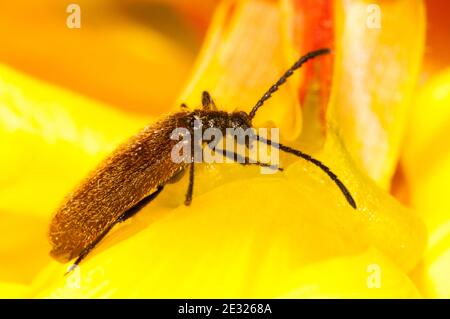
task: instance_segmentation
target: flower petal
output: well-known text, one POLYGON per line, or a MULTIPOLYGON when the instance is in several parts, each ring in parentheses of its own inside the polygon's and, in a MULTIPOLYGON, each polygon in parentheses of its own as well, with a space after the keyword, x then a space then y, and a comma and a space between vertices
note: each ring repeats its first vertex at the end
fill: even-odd
MULTIPOLYGON (((218 8, 202 51, 199 56, 192 79, 179 100, 192 108, 198 108, 201 104, 201 93, 204 89, 209 91, 219 108, 228 111, 240 110, 249 111, 276 80, 281 76, 288 66, 280 49, 280 13, 275 2, 253 1, 224 1, 218 8)), ((300 133, 300 111, 294 88, 289 81, 258 113, 254 122, 255 126, 260 126, 269 122, 276 126, 281 128, 285 138, 293 139, 300 133)))
POLYGON ((0 138, 2 149, 0 160, 0 216, 2 228, 0 246, 1 271, 0 280, 16 280, 23 283, 30 282, 35 274, 49 259, 48 252, 49 248, 46 236, 49 218, 62 199, 73 189, 80 179, 123 139, 133 134, 143 125, 143 121, 111 109, 103 105, 34 80, 5 66, 0 65, 0 138))
POLYGON ((361 169, 383 188, 388 188, 398 160, 400 144, 403 136, 406 122, 406 114, 417 79, 424 46, 425 20, 423 4, 421 0, 406 0, 382 1, 377 4, 364 0, 345 0, 336 5, 336 54, 331 103, 329 111, 329 120, 338 123, 345 145, 361 169), (377 18, 380 18, 380 28, 377 28, 377 18), (404 36, 411 33, 415 36, 404 36))
POLYGON ((28 286, 12 283, 0 282, 0 298, 4 299, 7 298, 28 298, 29 296, 29 288, 28 286))
POLYGON ((427 297, 435 297, 446 298, 450 297, 450 277, 447 270, 450 266, 450 203, 448 199, 448 188, 450 177, 450 147, 448 137, 450 133, 450 69, 447 69, 433 76, 419 92, 417 100, 411 113, 410 125, 405 143, 404 152, 402 158, 402 165, 408 184, 410 205, 418 211, 428 227, 430 237, 427 249, 421 265, 414 273, 414 279, 427 297))
MULTIPOLYGON (((322 48, 334 48, 333 1, 321 0, 282 0, 281 8, 284 19, 282 20, 284 28, 283 39, 284 48, 289 58, 290 63, 294 63, 300 56, 308 52, 322 48)), ((301 140, 311 145, 322 146, 326 129, 326 122, 325 118, 327 107, 329 103, 334 55, 332 54, 307 62, 298 72, 300 80, 297 85, 299 94, 298 95, 304 116, 301 140)))
MULTIPOLYGON (((50 265, 41 277, 36 288, 39 297, 193 297, 277 297, 299 288, 292 278, 306 266, 341 256, 359 254, 374 246, 388 256, 398 268, 407 271, 416 264, 423 250, 425 239, 424 227, 419 219, 367 179, 358 175, 336 142, 329 142, 325 148, 336 157, 326 157, 333 161, 333 168, 355 193, 359 209, 355 210, 349 206, 335 185, 319 170, 309 163, 298 161, 291 165, 285 173, 244 179, 207 190, 200 190, 191 206, 163 209, 167 196, 173 197, 173 188, 185 187, 185 183, 167 186, 168 190, 125 226, 118 227, 83 263, 77 271, 68 277, 63 276, 67 266, 50 265)), ((196 174, 196 185, 202 189, 211 177, 204 170, 196 174)), ((396 287, 395 280, 405 281, 394 274, 388 287, 396 287)), ((235 164, 220 164, 215 169, 219 171, 235 164)), ((400 289, 399 296, 411 288, 410 283, 400 289)), ((358 274, 355 280, 361 280, 358 274)))
POLYGON ((298 283, 299 288, 293 290, 281 297, 286 298, 418 298, 420 295, 417 289, 408 277, 395 265, 387 258, 375 249, 371 248, 359 255, 341 257, 305 267, 299 273, 292 276, 291 280, 298 283))

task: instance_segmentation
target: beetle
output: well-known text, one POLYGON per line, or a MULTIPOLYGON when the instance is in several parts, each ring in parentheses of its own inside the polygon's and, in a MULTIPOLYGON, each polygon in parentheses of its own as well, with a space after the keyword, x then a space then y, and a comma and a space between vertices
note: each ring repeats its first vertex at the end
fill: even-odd
MULTIPOLYGON (((217 128, 226 134, 226 128, 240 128, 244 130, 252 128, 252 120, 261 106, 268 100, 291 75, 307 61, 321 55, 331 53, 325 48, 307 53, 294 63, 267 91, 248 113, 243 111, 227 112, 218 110, 209 93, 205 91, 202 96, 202 108, 190 111, 183 105, 183 109, 166 117, 159 121, 146 127, 119 147, 92 172, 65 200, 55 213, 49 227, 49 237, 52 247, 51 256, 64 263, 76 258, 71 270, 77 266, 107 234, 115 225, 133 216, 160 194, 166 184, 178 181, 185 171, 189 170, 189 182, 185 200, 186 205, 191 204, 193 194, 195 162, 193 157, 190 162, 175 163, 171 158, 170 154, 177 141, 170 139, 171 134, 174 129, 182 127, 192 132, 194 120, 199 120, 209 128, 217 128)), ((356 203, 349 191, 336 175, 322 162, 301 151, 258 136, 259 141, 306 160, 313 164, 325 172, 338 187, 351 207, 356 208, 356 203)), ((222 153, 235 161, 240 155, 232 152, 222 153)), ((246 156, 243 164, 269 166, 259 162, 251 163, 246 156)))

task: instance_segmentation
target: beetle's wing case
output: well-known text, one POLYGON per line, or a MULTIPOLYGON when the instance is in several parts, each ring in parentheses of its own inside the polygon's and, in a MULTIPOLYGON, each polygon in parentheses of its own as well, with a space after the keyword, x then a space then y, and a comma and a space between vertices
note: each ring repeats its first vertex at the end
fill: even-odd
POLYGON ((189 112, 180 112, 171 115, 156 123, 147 127, 120 146, 89 175, 65 200, 56 212, 50 225, 49 236, 52 247, 51 255, 59 261, 68 261, 78 256, 83 248, 95 240, 98 235, 126 211, 135 205, 157 187, 164 184, 167 180, 187 164, 175 164, 171 159, 171 152, 174 145, 179 142, 170 139, 173 130, 178 127, 189 127, 189 112))

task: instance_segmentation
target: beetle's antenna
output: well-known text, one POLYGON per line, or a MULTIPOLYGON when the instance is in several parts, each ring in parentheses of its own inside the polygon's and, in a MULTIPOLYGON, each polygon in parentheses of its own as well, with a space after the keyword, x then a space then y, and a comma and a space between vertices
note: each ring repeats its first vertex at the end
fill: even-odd
POLYGON ((279 87, 286 82, 286 81, 294 72, 296 70, 309 60, 321 55, 328 54, 330 53, 330 49, 324 48, 314 51, 312 51, 303 56, 288 69, 279 79, 276 83, 269 88, 269 89, 256 104, 253 108, 249 114, 249 119, 253 119, 257 111, 264 103, 266 101, 270 98, 273 93, 277 91, 279 87))
POLYGON ((327 166, 318 160, 307 154, 299 150, 274 142, 269 139, 264 138, 258 135, 258 141, 262 142, 268 145, 271 145, 287 153, 289 153, 302 158, 310 162, 318 167, 323 171, 331 178, 341 191, 345 197, 348 203, 355 209, 358 207, 350 192, 340 179, 327 166))

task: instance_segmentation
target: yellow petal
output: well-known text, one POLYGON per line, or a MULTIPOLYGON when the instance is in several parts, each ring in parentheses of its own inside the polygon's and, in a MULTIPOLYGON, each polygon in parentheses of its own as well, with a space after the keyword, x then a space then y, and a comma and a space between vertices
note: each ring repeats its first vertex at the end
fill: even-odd
POLYGON ((425 26, 423 2, 419 0, 407 0, 381 1, 376 4, 366 0, 348 0, 336 3, 336 56, 329 119, 338 123, 345 144, 358 166, 383 188, 388 188, 398 160, 400 144, 404 133, 407 109, 416 83, 423 51, 425 26), (381 20, 377 29, 377 18, 381 20))
POLYGON ((123 139, 133 134, 143 125, 144 121, 113 110, 104 105, 36 81, 5 66, 0 65, 0 138, 2 150, 0 158, 0 220, 3 240, 0 241, 0 280, 16 280, 23 283, 30 282, 35 274, 49 260, 46 234, 50 216, 61 201, 93 166, 123 139))
MULTIPOLYGON (((266 90, 281 76, 288 66, 280 49, 280 13, 276 3, 261 1, 223 1, 218 10, 212 22, 208 36, 194 68, 194 74, 188 86, 179 99, 180 103, 184 102, 193 109, 201 106, 201 92, 205 90, 209 91, 219 108, 227 111, 242 110, 249 112, 266 90)), ((294 87, 289 81, 259 112, 254 121, 255 126, 261 126, 270 122, 277 127, 281 127, 285 138, 293 139, 300 133, 301 115, 294 87)))
MULTIPOLYGON (((211 177, 205 169, 196 174, 196 184, 200 190, 190 208, 181 205, 173 209, 164 203, 173 196, 176 188, 186 189, 186 181, 167 186, 168 190, 125 226, 119 226, 83 263, 77 271, 68 277, 63 277, 68 265, 49 265, 33 288, 39 297, 278 297, 296 289, 296 283, 291 279, 306 266, 341 256, 362 253, 371 246, 375 246, 391 259, 398 269, 410 270, 420 257, 424 246, 424 229, 422 223, 408 210, 353 170, 348 158, 334 142, 330 142, 328 151, 336 157, 326 157, 333 162, 333 167, 355 193, 359 210, 351 208, 333 183, 312 165, 298 160, 283 174, 247 178, 207 190, 203 189, 211 177)), ((222 164, 214 168, 219 171, 238 164, 222 164)), ((401 296, 412 287, 409 283, 397 292, 401 296)), ((395 282, 388 287, 395 287, 395 282)))
POLYGON ((347 256, 329 260, 325 262, 310 265, 292 276, 291 280, 298 283, 299 287, 280 297, 287 298, 417 298, 421 296, 409 278, 394 264, 387 258, 375 249, 371 248, 361 254, 353 256, 347 256))
POLYGON ((420 266, 414 273, 414 278, 425 295, 429 297, 437 297, 446 298, 450 297, 450 278, 448 271, 450 264, 450 203, 448 199, 448 188, 450 177, 450 147, 448 139, 450 132, 450 69, 446 69, 430 79, 420 91, 413 109, 411 113, 410 124, 405 144, 404 153, 402 157, 402 164, 407 180, 411 205, 420 213, 428 228, 430 237, 426 253, 420 266))
POLYGON ((450 205, 447 199, 447 189, 442 185, 447 185, 450 172, 450 145, 448 139, 450 131, 450 110, 448 106, 450 102, 450 69, 446 69, 431 79, 418 95, 417 101, 411 113, 409 130, 406 138, 402 163, 410 189, 411 205, 417 209, 423 216, 430 230, 434 230, 447 222, 450 205))
MULTIPOLYGON (((377 186, 365 175, 356 168, 353 160, 343 146, 343 142, 336 133, 336 129, 330 125, 325 144, 322 150, 314 156, 330 167, 345 184, 354 198, 358 207, 358 210, 351 209, 338 189, 332 184, 328 184, 330 193, 325 196, 332 196, 342 204, 331 210, 320 210, 319 219, 326 225, 336 223, 335 226, 343 235, 348 236, 354 241, 353 245, 361 247, 362 246, 374 245, 405 271, 409 271, 418 261, 424 249, 426 238, 426 232, 423 223, 415 213, 402 205, 395 199, 377 186)), ((297 161, 289 167, 290 174, 296 178, 292 180, 298 188, 302 184, 318 189, 315 194, 315 201, 319 202, 331 200, 327 198, 321 198, 322 194, 319 190, 323 187, 322 183, 328 179, 323 176, 323 172, 301 161, 297 161), (306 170, 305 166, 309 168, 305 174, 314 175, 318 180, 317 184, 311 181, 307 183, 297 179, 296 174, 303 175, 306 170)))
POLYGON ((14 283, 0 282, 0 298, 4 299, 5 298, 29 298, 29 287, 25 285, 16 284, 14 283))

